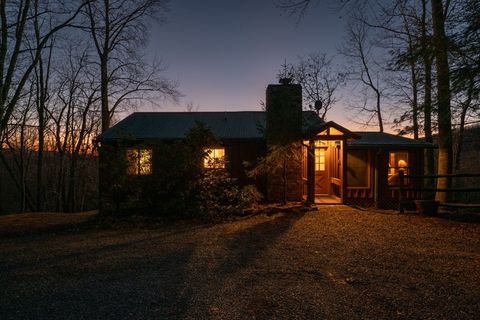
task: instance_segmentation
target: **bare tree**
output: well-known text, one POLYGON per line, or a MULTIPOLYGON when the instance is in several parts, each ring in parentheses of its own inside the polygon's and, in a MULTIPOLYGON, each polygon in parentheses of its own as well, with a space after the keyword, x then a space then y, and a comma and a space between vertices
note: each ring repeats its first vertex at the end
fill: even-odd
POLYGON ((462 167, 462 160, 463 142, 465 127, 471 124, 479 122, 480 104, 480 2, 471 0, 465 0, 461 2, 461 9, 454 16, 453 20, 459 24, 458 31, 454 34, 453 38, 455 42, 452 58, 452 86, 453 102, 458 106, 453 110, 454 114, 455 135, 454 152, 454 167, 455 171, 460 171, 462 167))
POLYGON ((160 64, 147 65, 140 53, 146 42, 148 23, 154 20, 160 21, 167 10, 168 0, 100 0, 87 4, 85 11, 85 15, 88 21, 88 28, 84 28, 90 33, 96 53, 100 76, 101 90, 101 98, 102 132, 109 128, 112 117, 122 104, 142 100, 148 100, 148 94, 156 93, 156 100, 161 97, 177 98, 176 84, 160 76, 162 69, 160 64))
POLYGON ((345 80, 345 74, 334 70, 332 64, 332 59, 327 57, 325 53, 316 52, 305 56, 301 56, 296 64, 288 65, 285 63, 279 73, 279 77, 291 77, 294 82, 302 85, 304 94, 303 97, 304 103, 311 110, 315 111, 322 119, 326 119, 327 113, 334 105, 337 101, 336 92, 338 87, 344 84, 345 80))
MULTIPOLYGON (((448 40, 445 33, 445 21, 448 10, 448 0, 445 3, 441 0, 431 0, 431 10, 433 30, 435 65, 436 63, 437 96, 438 138, 438 153, 437 170, 439 175, 447 175, 452 173, 453 158, 452 139, 450 83, 450 70, 448 58, 448 40)), ((451 184, 451 179, 447 178, 437 178, 437 189, 448 189, 451 184)), ((448 192, 437 191, 435 199, 441 202, 446 202, 448 198, 448 192)))
MULTIPOLYGON (((3 146, 6 142, 6 136, 12 115, 16 112, 31 76, 42 56, 42 52, 55 34, 67 27, 72 25, 82 9, 90 0, 81 0, 69 2, 57 1, 23 0, 25 1, 0 1, 0 105, 0 158, 3 151, 3 146), (40 24, 43 28, 37 28, 40 24)), ((2 194, 0 187, 0 199, 2 194)))
POLYGON ((403 0, 397 0, 397 5, 394 6, 392 10, 384 9, 381 24, 375 27, 386 32, 383 41, 385 45, 390 51, 392 71, 398 76, 392 77, 400 81, 395 81, 392 86, 400 98, 399 103, 395 105, 393 112, 398 111, 402 109, 402 115, 394 120, 395 125, 402 126, 400 134, 412 134, 415 139, 419 139, 420 129, 420 108, 419 104, 420 86, 420 70, 417 51, 419 39, 418 30, 414 27, 418 26, 415 7, 408 6, 407 1, 403 0), (405 108, 398 108, 400 106, 405 105, 405 108))
POLYGON ((353 14, 347 26, 347 33, 344 44, 340 49, 340 53, 346 57, 350 62, 350 69, 347 74, 348 79, 357 82, 363 87, 364 99, 363 105, 360 108, 360 112, 370 116, 366 122, 368 125, 375 118, 380 132, 384 132, 384 123, 381 100, 382 98, 382 88, 380 84, 380 70, 374 69, 381 69, 373 56, 374 49, 368 34, 368 26, 362 21, 365 19, 357 15, 353 14))
MULTIPOLYGON (((35 102, 38 119, 38 144, 37 151, 36 184, 36 211, 42 211, 42 205, 44 201, 43 170, 43 165, 45 144, 45 130, 47 122, 46 117, 46 111, 49 98, 49 89, 53 51, 54 47, 55 38, 53 35, 45 46, 47 50, 43 50, 40 54, 37 65, 35 66, 33 75, 34 77, 33 81, 35 85, 35 91, 36 93, 35 102)), ((35 6, 34 10, 35 12, 33 20, 34 36, 34 45, 38 47, 41 42, 42 29, 45 28, 44 24, 39 18, 38 6, 35 6)), ((32 55, 32 61, 36 58, 32 55)))
POLYGON ((52 10, 52 6, 49 1, 41 2, 38 0, 26 0, 24 1, 8 3, 1 0, 0 5, 1 40, 0 47, 0 140, 26 84, 31 74, 41 57, 41 53, 52 36, 61 30, 71 25, 82 9, 90 0, 83 0, 73 4, 62 6, 63 2, 59 2, 56 12, 52 10), (39 40, 36 46, 31 48, 27 40, 28 33, 32 30, 32 21, 39 16, 46 16, 51 27, 43 33, 37 35, 39 40), (30 58, 32 53, 33 59, 30 58))
MULTIPOLYGON (((427 17, 427 0, 421 0, 421 18, 420 22, 421 36, 420 42, 421 58, 421 63, 423 67, 424 75, 424 99, 423 103, 424 129, 425 141, 433 143, 432 114, 432 94, 433 90, 432 83, 432 67, 433 63, 432 36, 428 33, 429 26, 431 24, 427 17)), ((435 164, 434 153, 432 149, 426 150, 426 162, 427 174, 435 174, 435 164)), ((432 182, 429 184, 433 184, 433 180, 432 182)))
POLYGON ((93 69, 92 65, 88 63, 89 55, 89 47, 85 44, 82 51, 82 43, 77 42, 66 47, 61 52, 61 63, 57 71, 54 108, 47 110, 52 123, 49 127, 52 136, 57 164, 55 188, 56 200, 56 210, 74 211, 77 206, 77 197, 76 197, 79 173, 78 159, 92 154, 92 143, 100 122, 99 104, 100 96, 100 84, 93 69))

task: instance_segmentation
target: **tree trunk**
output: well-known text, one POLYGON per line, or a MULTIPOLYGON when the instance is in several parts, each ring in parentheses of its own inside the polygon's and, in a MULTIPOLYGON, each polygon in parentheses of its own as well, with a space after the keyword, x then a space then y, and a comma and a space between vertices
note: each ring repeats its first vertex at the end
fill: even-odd
POLYGON ((381 96, 379 91, 375 89, 377 98, 376 101, 377 117, 379 125, 379 131, 382 132, 384 131, 383 125, 383 121, 381 111, 381 96))
POLYGON ((283 204, 286 204, 287 202, 287 158, 288 157, 284 156, 283 171, 283 204))
POLYGON ((418 139, 419 137, 418 113, 418 83, 416 73, 416 66, 414 61, 413 60, 410 64, 411 69, 412 91, 412 115, 413 129, 414 139, 418 139))
POLYGON ((25 152, 25 148, 24 144, 25 140, 25 123, 27 115, 25 114, 22 120, 20 136, 20 151, 19 149, 20 155, 20 174, 21 196, 21 210, 20 210, 22 213, 26 211, 26 183, 25 162, 25 158, 24 160, 25 152))
MULTIPOLYGON (((451 118, 450 95, 450 87, 447 40, 445 34, 445 23, 443 10, 444 10, 442 0, 431 0, 432 13, 433 31, 436 63, 437 79, 437 93, 438 115, 438 174, 441 175, 451 174, 452 170, 452 141, 451 118)), ((448 189, 451 185, 451 178, 437 178, 437 189, 448 189)), ((436 192, 436 201, 445 202, 449 199, 449 192, 436 192)))
POLYGON ((458 132, 457 147, 455 157, 455 172, 459 172, 461 168, 461 158, 463 142, 465 125, 465 121, 467 112, 470 107, 472 99, 474 87, 474 81, 473 77, 469 80, 469 85, 467 93, 467 100, 463 103, 460 121, 459 134, 458 132))
MULTIPOLYGON (((426 17, 427 11, 426 4, 426 0, 422 0, 422 44, 424 72, 425 76, 424 85, 424 103, 423 107, 424 119, 424 127, 425 141, 433 144, 432 123, 432 58, 430 57, 427 30, 427 24, 426 17)), ((434 149, 426 149, 426 161, 427 175, 432 175, 435 173, 434 154, 434 149)), ((426 182, 428 187, 433 187, 434 181, 432 180, 426 182)))
MULTIPOLYGON (((5 177, 4 176, 2 173, 3 173, 3 169, 1 169, 0 172, 0 215, 4 214, 4 206, 3 208, 4 196, 3 185, 5 177)), ((0 159, 3 159, 3 144, 1 140, 0 141, 0 159)), ((1 164, 0 166, 1 168, 1 164)))
POLYGON ((69 175, 68 192, 68 202, 69 212, 74 212, 76 207, 75 196, 76 191, 75 188, 75 180, 76 160, 76 155, 72 153, 71 159, 69 175))
MULTIPOLYGON (((432 123, 432 75, 431 71, 432 65, 432 60, 425 56, 424 61, 425 82, 424 113, 424 127, 425 141, 433 144, 432 123)), ((433 149, 428 149, 426 155, 427 170, 427 174, 433 175, 435 170, 434 157, 434 153, 433 149)))
POLYGON ((108 60, 105 55, 102 55, 101 60, 101 106, 102 128, 102 133, 106 131, 110 126, 110 114, 108 102, 108 60))
POLYGON ((36 201, 36 211, 40 212, 43 208, 42 204, 43 196, 43 163, 44 141, 44 111, 43 106, 40 106, 38 112, 39 122, 38 131, 39 139, 38 143, 37 166, 37 172, 36 201))

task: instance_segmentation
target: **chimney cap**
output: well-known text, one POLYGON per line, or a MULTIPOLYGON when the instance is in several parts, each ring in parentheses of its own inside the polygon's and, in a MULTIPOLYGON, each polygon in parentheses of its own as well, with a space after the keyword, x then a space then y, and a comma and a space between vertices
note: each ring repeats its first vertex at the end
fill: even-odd
POLYGON ((282 77, 284 78, 280 78, 279 81, 280 84, 285 85, 291 84, 292 80, 292 78, 286 77, 282 77))

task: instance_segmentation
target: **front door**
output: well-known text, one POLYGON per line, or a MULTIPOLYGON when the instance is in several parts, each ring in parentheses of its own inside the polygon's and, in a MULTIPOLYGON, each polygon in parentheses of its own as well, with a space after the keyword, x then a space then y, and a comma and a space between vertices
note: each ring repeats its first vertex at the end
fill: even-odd
POLYGON ((320 143, 321 141, 316 141, 316 145, 315 150, 315 194, 329 194, 330 190, 329 189, 328 163, 327 159, 328 151, 328 145, 320 143))

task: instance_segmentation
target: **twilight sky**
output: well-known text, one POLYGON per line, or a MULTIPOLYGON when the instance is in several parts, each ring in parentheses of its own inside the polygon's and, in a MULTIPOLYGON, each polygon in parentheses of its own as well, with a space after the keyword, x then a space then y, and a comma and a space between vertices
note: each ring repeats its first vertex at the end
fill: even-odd
MULTIPOLYGON (((265 100, 265 89, 268 84, 277 82, 276 77, 278 70, 285 59, 289 62, 295 62, 297 56, 317 51, 326 52, 329 56, 336 55, 336 48, 341 41, 344 28, 340 14, 325 5, 314 7, 305 15, 300 24, 296 26, 296 17, 292 17, 274 6, 273 0, 203 0, 173 0, 167 23, 153 28, 149 47, 150 53, 162 59, 167 66, 166 76, 179 82, 181 91, 185 96, 180 105, 168 104, 161 111, 184 111, 186 102, 192 101, 200 107, 198 111, 227 111, 260 110, 260 101, 265 100)), ((341 102, 326 117, 345 125, 348 125, 341 102)))

